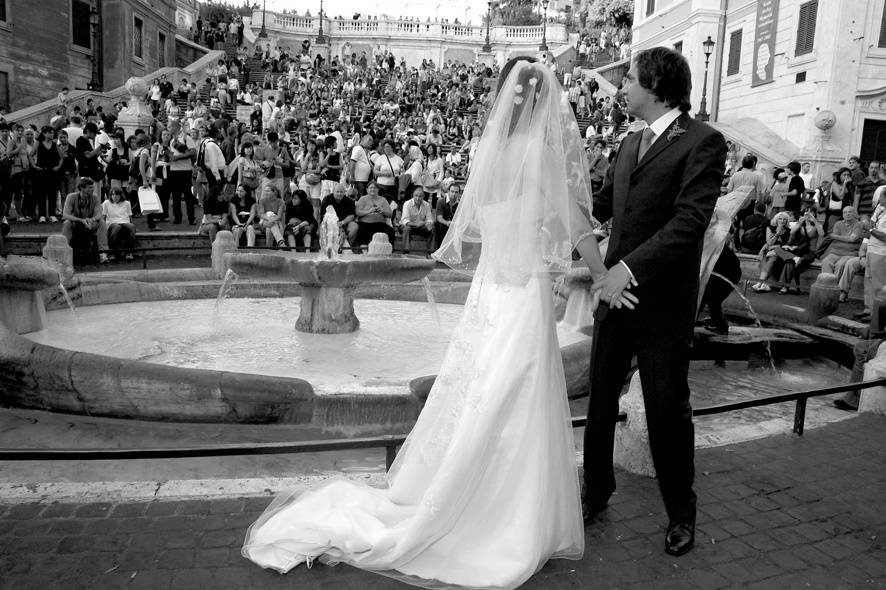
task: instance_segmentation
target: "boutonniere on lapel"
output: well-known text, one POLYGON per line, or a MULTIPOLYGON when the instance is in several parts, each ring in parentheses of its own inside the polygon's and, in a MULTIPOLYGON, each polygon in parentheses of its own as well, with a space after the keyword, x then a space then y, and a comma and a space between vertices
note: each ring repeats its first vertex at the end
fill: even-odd
POLYGON ((668 142, 669 142, 679 137, 688 131, 684 128, 683 128, 678 124, 674 124, 670 129, 668 133, 667 138, 668 142))

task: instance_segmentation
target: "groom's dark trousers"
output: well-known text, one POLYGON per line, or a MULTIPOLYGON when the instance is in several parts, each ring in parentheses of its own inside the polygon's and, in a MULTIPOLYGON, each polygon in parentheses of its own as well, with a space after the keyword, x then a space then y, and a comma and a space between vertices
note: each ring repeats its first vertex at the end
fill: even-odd
POLYGON ((630 290, 640 299, 635 310, 610 308, 604 303, 596 310, 591 363, 591 389, 584 452, 586 499, 592 509, 604 507, 615 488, 613 465, 614 432, 620 394, 625 383, 634 355, 637 359, 644 398, 652 456, 666 510, 672 521, 694 522, 696 497, 692 489, 694 474, 694 439, 688 383, 689 351, 696 312, 702 240, 714 208, 723 177, 726 149, 722 135, 707 125, 694 120, 684 113, 656 140, 638 163, 640 132, 626 137, 607 173, 602 190, 594 195, 594 216, 601 222, 613 220, 605 262, 607 267, 625 262, 639 284, 630 290))

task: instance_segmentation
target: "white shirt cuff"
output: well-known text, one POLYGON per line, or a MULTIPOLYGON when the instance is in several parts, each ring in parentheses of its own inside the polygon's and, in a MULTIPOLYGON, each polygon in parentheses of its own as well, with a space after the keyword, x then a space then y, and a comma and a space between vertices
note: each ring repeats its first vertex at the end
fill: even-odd
POLYGON ((624 260, 620 260, 620 264, 624 266, 624 267, 627 271, 632 281, 636 283, 637 282, 635 277, 633 273, 629 267, 624 260))

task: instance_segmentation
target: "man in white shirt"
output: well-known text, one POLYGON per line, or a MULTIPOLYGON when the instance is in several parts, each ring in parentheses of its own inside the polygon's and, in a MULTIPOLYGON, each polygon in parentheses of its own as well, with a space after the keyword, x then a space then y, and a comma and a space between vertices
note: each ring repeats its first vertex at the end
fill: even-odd
POLYGON ((410 243, 412 235, 417 235, 426 238, 426 248, 429 255, 434 251, 434 215, 429 203, 425 199, 424 189, 418 187, 413 190, 412 198, 404 204, 400 223, 403 233, 403 253, 408 254, 410 250, 410 243))
POLYGON ((83 122, 81 116, 77 115, 72 115, 70 118, 70 125, 63 129, 67 134, 70 145, 76 145, 77 140, 83 135, 83 122))
POLYGON ((354 147, 351 152, 349 170, 347 175, 348 179, 352 182, 357 190, 358 196, 362 196, 366 194, 366 188, 372 172, 373 165, 368 152, 374 148, 374 139, 372 135, 367 133, 361 140, 360 144, 354 147))
POLYGON ((216 142, 218 131, 214 126, 205 127, 205 135, 199 147, 197 157, 197 167, 203 170, 206 177, 206 181, 210 196, 217 196, 221 191, 224 174, 224 170, 226 165, 223 153, 216 142))

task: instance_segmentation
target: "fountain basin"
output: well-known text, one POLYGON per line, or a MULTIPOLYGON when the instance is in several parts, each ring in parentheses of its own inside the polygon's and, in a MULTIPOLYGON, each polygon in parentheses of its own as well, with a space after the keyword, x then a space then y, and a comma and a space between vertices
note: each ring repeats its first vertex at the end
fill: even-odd
POLYGON ((298 331, 319 334, 337 334, 355 332, 361 324, 354 311, 355 288, 360 285, 379 283, 394 284, 411 282, 425 278, 437 263, 432 260, 399 256, 393 257, 352 257, 336 259, 323 259, 312 255, 290 252, 268 253, 228 253, 224 255, 225 264, 238 275, 251 279, 277 279, 290 280, 302 285, 302 301, 295 327, 298 331))

